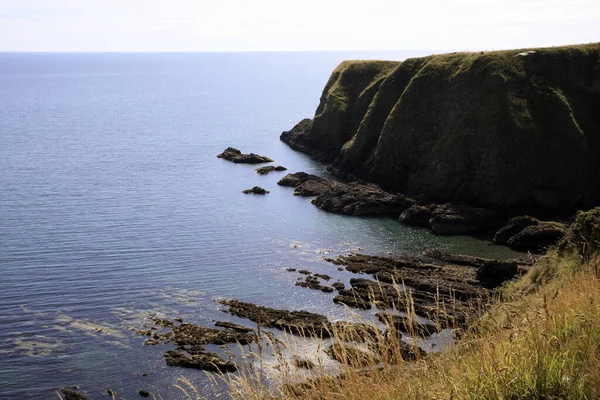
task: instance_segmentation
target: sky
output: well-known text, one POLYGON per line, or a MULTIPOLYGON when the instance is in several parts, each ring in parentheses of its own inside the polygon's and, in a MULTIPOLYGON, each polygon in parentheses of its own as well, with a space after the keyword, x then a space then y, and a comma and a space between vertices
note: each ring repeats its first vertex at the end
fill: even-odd
POLYGON ((337 50, 489 50, 600 42, 600 0, 423 0, 417 1, 397 0, 167 0, 0 0, 0 51, 104 52, 272 51, 337 50))

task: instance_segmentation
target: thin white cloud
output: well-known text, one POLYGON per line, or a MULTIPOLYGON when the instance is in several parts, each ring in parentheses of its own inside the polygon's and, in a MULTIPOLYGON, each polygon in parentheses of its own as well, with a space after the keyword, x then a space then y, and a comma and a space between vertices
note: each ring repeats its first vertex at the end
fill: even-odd
POLYGON ((539 46, 598 41, 600 37, 600 1, 582 0, 423 0, 419 1, 387 0, 222 0, 218 2, 202 0, 0 0, 0 50, 21 51, 189 51, 212 50, 307 50, 346 49, 478 49, 539 46))

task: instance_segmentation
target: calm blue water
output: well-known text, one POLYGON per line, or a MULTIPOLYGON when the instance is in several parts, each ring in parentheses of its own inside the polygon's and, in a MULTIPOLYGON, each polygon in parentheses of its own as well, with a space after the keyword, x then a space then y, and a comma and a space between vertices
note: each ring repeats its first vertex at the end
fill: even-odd
POLYGON ((324 175, 323 166, 288 148, 277 137, 303 117, 312 116, 330 71, 342 60, 352 58, 402 59, 419 53, 218 53, 209 54, 0 54, 0 398, 55 398, 52 388, 78 384, 96 399, 109 387, 126 398, 135 398, 140 387, 176 400, 184 396, 172 386, 182 374, 195 382, 204 395, 212 392, 202 372, 165 367, 161 347, 142 346, 143 340, 131 330, 145 326, 147 316, 182 317, 188 321, 210 325, 214 319, 235 319, 220 312, 214 298, 231 297, 282 308, 300 308, 339 317, 344 310, 331 302, 332 295, 295 287, 296 275, 282 271, 287 266, 328 272, 343 281, 349 278, 321 260, 326 250, 337 254, 363 248, 368 252, 417 252, 432 246, 479 254, 508 255, 508 251, 471 238, 438 238, 426 231, 404 227, 392 219, 352 218, 325 213, 313 207, 308 199, 294 197, 291 190, 275 185, 284 174, 256 175, 253 166, 231 164, 214 156, 229 146, 269 156, 292 172, 303 171, 324 175), (272 191, 265 197, 241 195, 240 191, 256 185, 272 191))

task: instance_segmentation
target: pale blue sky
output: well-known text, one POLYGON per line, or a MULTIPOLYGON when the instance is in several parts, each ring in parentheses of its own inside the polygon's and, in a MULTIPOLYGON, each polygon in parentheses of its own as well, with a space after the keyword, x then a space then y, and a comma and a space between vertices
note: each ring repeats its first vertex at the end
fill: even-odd
POLYGON ((416 1, 394 0, 184 0, 0 0, 0 51, 240 51, 263 50, 484 50, 582 43, 600 41, 600 0, 426 0, 416 1))

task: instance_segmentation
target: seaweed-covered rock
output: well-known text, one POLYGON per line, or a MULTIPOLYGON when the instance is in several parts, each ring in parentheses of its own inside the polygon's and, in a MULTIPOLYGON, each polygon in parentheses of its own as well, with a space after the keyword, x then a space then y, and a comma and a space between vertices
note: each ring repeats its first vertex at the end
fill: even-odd
POLYGON ((217 157, 236 163, 255 164, 262 163, 266 163, 273 162, 273 160, 267 157, 258 155, 253 153, 245 154, 235 148, 229 147, 217 156, 217 157))

